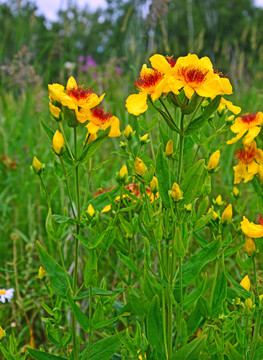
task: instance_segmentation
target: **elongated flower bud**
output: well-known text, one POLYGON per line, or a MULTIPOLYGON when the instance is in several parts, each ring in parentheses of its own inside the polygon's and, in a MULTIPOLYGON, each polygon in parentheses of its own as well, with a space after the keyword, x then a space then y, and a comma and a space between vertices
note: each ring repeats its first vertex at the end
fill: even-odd
POLYGON ((173 144, 172 140, 169 140, 167 144, 166 145, 165 153, 168 157, 172 155, 173 153, 173 144))
POLYGON ((246 252, 249 257, 250 255, 250 257, 254 255, 256 251, 256 247, 255 243, 252 238, 247 237, 244 245, 245 252, 246 252))
POLYGON ((220 157, 220 150, 218 150, 214 152, 211 156, 208 162, 208 166, 207 167, 208 171, 212 171, 213 170, 218 166, 220 157))
POLYGON ((62 133, 57 130, 54 135, 53 138, 53 148, 55 152, 58 156, 60 156, 64 153, 65 149, 65 141, 63 136, 62 133))
POLYGON ((148 137, 149 139, 149 134, 148 133, 144 135, 139 137, 139 138, 141 145, 147 144, 149 140, 148 137))
POLYGON ((134 134, 132 127, 129 125, 128 124, 124 131, 124 134, 127 139, 127 140, 131 140, 134 134))
POLYGON ((135 170, 138 175, 143 176, 146 170, 146 167, 144 163, 140 158, 136 157, 134 164, 134 168, 135 170))
POLYGON ((221 195, 218 195, 215 201, 215 203, 219 206, 223 204, 222 197, 221 195))
POLYGON ((151 182, 150 183, 150 189, 152 193, 157 193, 158 189, 158 179, 154 176, 151 182))
POLYGON ((232 206, 233 205, 229 204, 222 214, 221 221, 222 219, 222 223, 226 222, 229 223, 231 222, 233 214, 232 207, 232 206))
POLYGON ((250 281, 248 275, 247 275, 241 280, 240 284, 242 287, 248 291, 250 290, 250 281))
POLYGON ((92 204, 89 204, 87 211, 87 213, 92 219, 93 215, 94 217, 95 211, 93 207, 92 204))
POLYGON ((41 278, 41 280, 46 276, 46 272, 44 268, 41 266, 39 267, 38 276, 40 280, 41 278))
POLYGON ((37 158, 38 157, 34 156, 32 166, 33 171, 38 175, 39 175, 43 172, 45 168, 45 164, 41 163, 37 158))
POLYGON ((239 196, 239 190, 235 185, 233 188, 233 193, 236 198, 239 196))
POLYGON ((172 197, 174 201, 177 201, 181 199, 182 197, 182 195, 179 185, 175 182, 172 187, 171 193, 171 197, 172 197))

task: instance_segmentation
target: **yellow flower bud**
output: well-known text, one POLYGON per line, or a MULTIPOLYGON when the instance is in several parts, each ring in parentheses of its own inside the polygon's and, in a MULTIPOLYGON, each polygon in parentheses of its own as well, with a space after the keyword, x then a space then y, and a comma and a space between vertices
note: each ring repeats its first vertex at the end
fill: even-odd
POLYGON ((111 210, 111 205, 109 205, 111 204, 107 205, 102 209, 101 213, 103 213, 107 212, 111 210))
POLYGON ((65 149, 65 141, 63 136, 61 132, 57 130, 54 135, 53 138, 53 148, 55 152, 58 156, 60 156, 64 153, 65 149))
POLYGON ((185 205, 185 207, 186 211, 190 211, 188 212, 192 211, 192 204, 190 203, 191 204, 185 205))
POLYGON ((259 295, 259 298, 260 304, 263 303, 263 294, 259 295))
POLYGON ((232 115, 227 118, 227 122, 231 122, 235 119, 235 115, 232 115))
POLYGON ((230 203, 223 212, 222 215, 221 219, 224 224, 225 220, 227 223, 230 223, 232 219, 233 213, 232 209, 232 205, 230 203))
POLYGON ((124 133, 125 137, 129 140, 131 140, 134 134, 132 127, 129 125, 128 124, 124 131, 124 133))
POLYGON ((235 197, 238 197, 239 195, 239 190, 235 185, 233 188, 233 193, 235 197))
POLYGON ((142 145, 147 143, 148 142, 149 134, 148 133, 144 135, 139 137, 140 141, 140 142, 142 145))
POLYGON ((214 152, 211 156, 208 162, 208 166, 207 167, 208 171, 210 171, 214 169, 218 166, 220 157, 220 150, 218 150, 214 152))
POLYGON ((5 335, 5 331, 3 330, 1 326, 0 327, 0 340, 2 340, 2 339, 5 335))
POLYGON ((43 164, 38 160, 36 156, 34 156, 32 166, 33 171, 38 175, 40 175, 45 168, 45 164, 43 164))
POLYGON ((151 182, 150 183, 150 189, 152 193, 157 193, 158 189, 158 179, 154 176, 151 182))
POLYGON ((119 174, 121 179, 125 178, 126 176, 127 178, 128 172, 126 164, 125 166, 124 164, 120 170, 119 174))
POLYGON ((94 216, 95 212, 94 208, 93 208, 92 204, 89 204, 87 211, 88 215, 92 218, 94 216))
POLYGON ((172 187, 171 193, 171 197, 172 197, 174 201, 177 201, 181 199, 182 197, 181 191, 179 185, 175 182, 172 187))
POLYGON ((165 153, 167 156, 171 156, 173 153, 173 144, 172 140, 169 140, 167 144, 166 145, 165 153))
POLYGON ((245 250, 248 256, 253 256, 256 250, 256 246, 255 243, 252 238, 247 237, 244 245, 245 250))
POLYGON ((216 204, 220 206, 221 205, 223 204, 222 197, 221 195, 218 195, 215 201, 216 204))
POLYGON ((261 163, 259 166, 258 172, 261 185, 263 182, 263 166, 261 163))
POLYGON ((250 281, 248 275, 246 275, 242 280, 240 283, 241 286, 248 291, 250 290, 250 281))
POLYGON ((97 139, 97 133, 91 134, 88 132, 86 135, 85 144, 87 145, 93 141, 97 139))
POLYGON ((203 99, 201 106, 204 107, 208 106, 210 102, 206 99, 204 101, 203 99))
POLYGON ((55 106, 50 102, 49 101, 49 106, 50 112, 55 119, 59 121, 61 121, 61 116, 60 118, 61 113, 61 109, 59 107, 55 106))
POLYGON ((247 299, 246 299, 244 303, 245 304, 245 308, 246 306, 249 310, 253 307, 253 303, 251 299, 249 298, 247 299))
POLYGON ((219 217, 217 213, 213 210, 212 209, 211 206, 208 211, 209 214, 212 210, 213 211, 213 213, 211 219, 213 221, 214 221, 219 217))
POLYGON ((140 158, 136 157, 134 164, 134 168, 135 170, 138 175, 143 176, 146 170, 146 167, 144 163, 140 158))
POLYGON ((41 266, 39 267, 38 276, 40 280, 41 278, 41 280, 46 276, 46 272, 44 268, 41 266))

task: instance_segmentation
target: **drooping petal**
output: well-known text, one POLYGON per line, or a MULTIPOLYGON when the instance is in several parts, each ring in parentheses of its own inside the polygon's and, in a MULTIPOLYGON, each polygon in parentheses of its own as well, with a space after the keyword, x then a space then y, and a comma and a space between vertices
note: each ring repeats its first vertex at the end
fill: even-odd
POLYGON ((254 224, 253 222, 249 222, 249 221, 244 215, 243 220, 241 223, 241 228, 244 234, 252 238, 258 238, 263 237, 263 226, 259 224, 254 224))
POLYGON ((119 137, 121 135, 119 123, 119 119, 115 116, 112 116, 109 121, 102 125, 102 127, 104 130, 109 126, 111 126, 111 128, 110 132, 108 136, 111 137, 119 137))
POLYGON ((241 108, 238 106, 233 105, 233 103, 232 102, 227 100, 223 98, 221 98, 221 103, 227 106, 228 110, 232 112, 236 115, 240 113, 241 112, 241 108))
POLYGON ((166 86, 166 79, 163 79, 157 86, 154 91, 151 95, 152 100, 155 101, 161 96, 164 91, 164 90, 166 86))
POLYGON ((249 145, 255 138, 260 132, 261 131, 261 127, 257 126, 253 127, 255 128, 250 128, 247 133, 243 140, 244 146, 249 145))
POLYGON ((247 173, 246 169, 246 165, 244 164, 239 163, 239 164, 233 167, 234 173, 235 173, 234 176, 234 184, 239 184, 244 177, 245 177, 247 173))
POLYGON ((126 100, 126 107, 129 113, 133 114, 133 115, 137 116, 146 111, 148 107, 147 102, 147 93, 143 92, 139 92, 141 93, 130 95, 126 100))
POLYGON ((240 139, 241 139, 244 134, 246 133, 247 129, 243 129, 245 130, 240 131, 236 137, 232 138, 232 139, 227 141, 227 144, 232 144, 236 142, 240 139))

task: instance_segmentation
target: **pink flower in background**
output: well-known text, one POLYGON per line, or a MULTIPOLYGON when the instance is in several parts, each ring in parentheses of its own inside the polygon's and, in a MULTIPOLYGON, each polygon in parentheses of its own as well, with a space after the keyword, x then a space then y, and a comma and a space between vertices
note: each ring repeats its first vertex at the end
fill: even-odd
POLYGON ((118 65, 115 69, 115 73, 118 75, 120 75, 122 72, 122 68, 119 66, 118 65))
POLYGON ((97 64, 94 58, 90 55, 89 54, 86 58, 86 65, 89 67, 97 67, 97 64))

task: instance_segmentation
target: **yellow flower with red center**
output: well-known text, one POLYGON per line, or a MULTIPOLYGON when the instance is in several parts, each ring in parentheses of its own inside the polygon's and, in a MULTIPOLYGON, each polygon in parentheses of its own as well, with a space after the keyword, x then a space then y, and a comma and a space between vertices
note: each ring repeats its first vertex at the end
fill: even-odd
MULTIPOLYGON (((92 89, 77 85, 76 80, 71 76, 68 81, 65 89, 63 85, 57 84, 48 85, 51 104, 55 106, 59 103, 67 107, 72 110, 75 110, 75 112, 77 119, 81 124, 87 121, 87 117, 88 111, 96 106, 101 102, 105 95, 105 94, 99 97, 94 93, 92 89)), ((52 115, 54 113, 58 113, 58 109, 55 109, 51 106, 52 115)))
POLYGON ((144 64, 141 70, 140 75, 135 82, 135 86, 140 92, 137 94, 133 94, 129 96, 126 100, 126 107, 128 112, 136 116, 146 111, 148 107, 147 102, 147 96, 150 95, 152 99, 152 101, 156 101, 161 95, 164 90, 166 83, 164 79, 164 75, 160 72, 156 70, 149 68, 144 64))
POLYGON ((256 223, 250 222, 244 215, 243 217, 243 221, 241 222, 241 226, 242 232, 246 235, 251 238, 258 238, 263 237, 263 219, 261 215, 260 215, 258 220, 259 222, 259 224, 254 224, 256 223))
POLYGON ((228 78, 221 77, 218 73, 214 71, 213 65, 208 57, 202 57, 200 60, 196 54, 188 54, 187 56, 178 58, 175 65, 170 71, 171 76, 167 79, 167 83, 171 90, 177 95, 179 89, 183 89, 187 98, 190 99, 195 91, 199 96, 213 98, 218 95, 231 94, 232 92, 232 87, 228 78))
POLYGON ((258 149, 255 140, 250 145, 246 146, 244 144, 244 149, 241 149, 236 152, 236 158, 239 164, 233 167, 235 173, 234 180, 234 184, 239 184, 243 178, 245 183, 252 180, 253 178, 259 171, 260 164, 263 164, 263 151, 260 149, 258 149))
POLYGON ((236 119, 234 124, 230 128, 233 133, 237 134, 237 136, 227 141, 227 144, 232 144, 236 142, 240 139, 245 135, 244 140, 243 140, 246 145, 252 142, 254 139, 259 133, 261 129, 261 125, 263 124, 263 115, 262 111, 257 113, 250 114, 250 113, 244 115, 237 118, 236 119))
POLYGON ((86 116, 89 121, 89 122, 86 126, 90 134, 96 134, 101 127, 104 130, 110 126, 112 127, 108 136, 113 137, 117 137, 121 135, 119 124, 119 120, 117 117, 113 116, 111 112, 104 112, 103 108, 104 107, 100 106, 94 108, 89 111, 88 111, 86 116))

